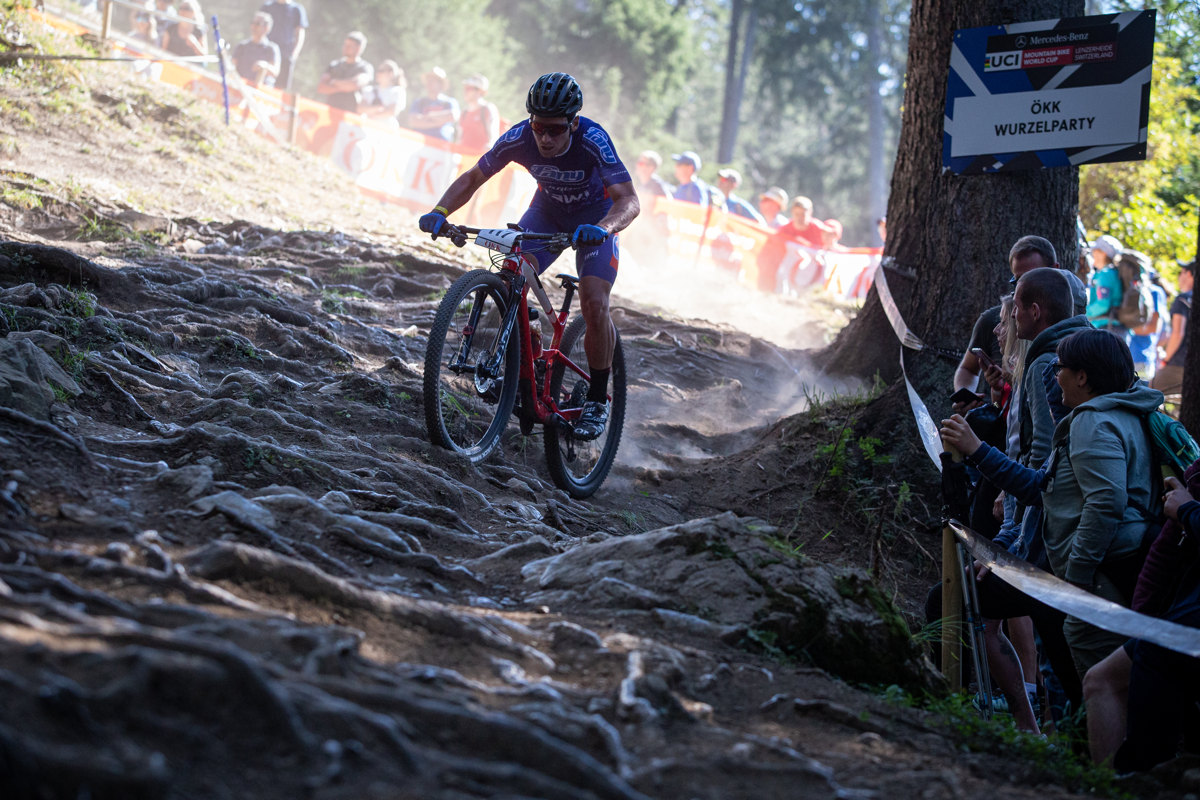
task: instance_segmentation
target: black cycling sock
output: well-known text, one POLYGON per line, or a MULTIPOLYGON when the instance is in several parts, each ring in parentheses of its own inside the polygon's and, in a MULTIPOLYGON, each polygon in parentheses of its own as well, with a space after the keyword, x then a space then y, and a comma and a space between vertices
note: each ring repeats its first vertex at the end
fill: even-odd
POLYGON ((589 367, 590 373, 590 383, 587 400, 601 403, 605 403, 607 399, 608 385, 611 369, 597 369, 589 367))

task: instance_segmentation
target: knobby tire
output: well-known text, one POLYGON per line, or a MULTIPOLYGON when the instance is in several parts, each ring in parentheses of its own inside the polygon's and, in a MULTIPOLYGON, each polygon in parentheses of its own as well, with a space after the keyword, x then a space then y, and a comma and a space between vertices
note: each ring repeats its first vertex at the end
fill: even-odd
MULTIPOLYGON (((626 377, 622 346, 619 333, 613 328, 616 337, 610 381, 611 402, 608 424, 604 434, 598 440, 587 442, 575 440, 570 429, 549 421, 544 427, 544 439, 547 468, 555 484, 577 500, 589 497, 598 490, 612 467, 620 443, 626 404, 626 377)), ((572 396, 577 400, 586 395, 588 381, 560 363, 556 363, 550 378, 550 395, 560 407, 565 407, 572 396)), ((581 315, 572 320, 564 334, 561 349, 573 362, 586 370, 587 361, 583 346, 585 322, 581 315)))
POLYGON ((496 274, 482 269, 466 273, 450 287, 438 308, 429 336, 425 357, 423 387, 425 418, 428 435, 434 444, 465 455, 474 464, 491 454, 498 444, 514 405, 519 373, 519 336, 514 333, 510 338, 499 375, 494 380, 482 374, 479 365, 486 364, 496 351, 501 324, 509 305, 509 288, 496 274), (467 335, 468 325, 474 313, 478 314, 464 362, 471 369, 456 373, 448 367, 458 355, 467 335))

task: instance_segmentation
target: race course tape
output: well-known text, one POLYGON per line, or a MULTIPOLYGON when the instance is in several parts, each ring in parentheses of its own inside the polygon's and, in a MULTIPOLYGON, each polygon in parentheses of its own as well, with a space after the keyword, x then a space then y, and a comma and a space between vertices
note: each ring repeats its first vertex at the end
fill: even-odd
POLYGON ((925 449, 939 471, 943 470, 940 456, 944 449, 938 428, 922 399, 908 378, 904 361, 904 349, 900 353, 900 366, 918 430, 920 436, 925 449))
POLYGON ((897 306, 888 286, 884 267, 884 263, 889 259, 883 259, 877 268, 874 283, 886 315, 902 345, 915 350, 924 350, 926 346, 919 337, 912 333, 907 326, 897 306))
POLYGON ((955 520, 950 520, 949 524, 960 542, 968 549, 978 562, 987 567, 1000 578, 1023 593, 1070 615, 1109 631, 1149 642, 1188 656, 1200 657, 1200 630, 1142 614, 1099 597, 1068 583, 1014 556, 955 520))

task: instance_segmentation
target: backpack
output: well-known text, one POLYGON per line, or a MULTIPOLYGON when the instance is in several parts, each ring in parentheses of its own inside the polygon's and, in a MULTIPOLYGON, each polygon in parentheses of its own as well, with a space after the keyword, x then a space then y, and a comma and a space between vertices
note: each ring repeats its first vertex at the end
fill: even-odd
POLYGON ((1185 470, 1194 462, 1200 458, 1200 447, 1181 422, 1160 410, 1156 410, 1143 416, 1143 421, 1151 447, 1152 455, 1155 465, 1161 469, 1162 478, 1174 476, 1182 480, 1185 470))
POLYGON ((1143 254, 1133 251, 1125 251, 1118 255, 1115 262, 1122 285, 1122 298, 1116 309, 1116 318, 1122 326, 1131 330, 1146 325, 1151 319, 1155 310, 1154 300, 1149 287, 1150 260, 1143 254))

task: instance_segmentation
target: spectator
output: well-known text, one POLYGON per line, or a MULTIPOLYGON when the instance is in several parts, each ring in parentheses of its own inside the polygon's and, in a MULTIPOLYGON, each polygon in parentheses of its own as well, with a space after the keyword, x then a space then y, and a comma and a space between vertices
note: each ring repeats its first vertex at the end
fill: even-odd
POLYGON ((726 168, 718 171, 718 187, 725 197, 725 206, 727 211, 764 225, 766 224, 764 218, 750 203, 734 194, 734 191, 741 182, 741 175, 736 169, 726 168))
POLYGON ((404 110, 406 103, 406 82, 404 72, 394 60, 388 59, 381 62, 375 73, 375 82, 364 91, 364 100, 359 109, 363 114, 390 127, 399 128, 398 115, 404 110))
POLYGON ((280 55, 278 46, 267 37, 274 22, 270 15, 260 11, 255 14, 251 22, 251 37, 237 44, 233 50, 232 57, 238 73, 246 82, 253 86, 273 87, 280 68, 280 55))
POLYGON ((331 62, 322 75, 317 87, 317 93, 323 96, 329 106, 351 112, 357 112, 365 89, 371 84, 374 74, 373 66, 360 57, 367 43, 365 35, 355 30, 347 35, 343 43, 343 57, 331 62))
POLYGON ((667 247, 669 232, 668 214, 654 210, 658 197, 673 198, 674 188, 656 173, 662 162, 661 156, 654 150, 644 150, 636 158, 633 180, 642 212, 623 235, 622 245, 635 255, 638 261, 653 264, 660 263, 668 257, 667 247))
POLYGON ((176 12, 170 0, 147 0, 140 6, 130 6, 130 28, 131 34, 137 41, 144 42, 148 41, 139 32, 143 17, 147 17, 150 21, 150 29, 155 38, 147 42, 157 46, 161 45, 161 36, 171 22, 168 15, 173 16, 176 12))
MULTIPOLYGON (((975 390, 980 381, 982 365, 972 351, 973 347, 982 349, 991 361, 995 361, 997 355, 989 333, 995 325, 999 306, 995 306, 985 311, 976 322, 971 339, 953 378, 953 391, 964 388, 975 390)), ((1041 267, 1060 267, 1055 249, 1051 243, 1042 237, 1029 235, 1018 240, 1010 250, 1008 261, 1011 274, 1010 284, 1015 284, 1020 276, 1033 269, 1041 267)), ((1068 272, 1074 300, 1074 309, 1081 313, 1087 304, 1087 292, 1079 278, 1068 272)), ((955 413, 965 413, 966 407, 955 406, 955 413)))
POLYGON ((793 240, 814 248, 822 248, 832 243, 832 236, 834 229, 825 222, 817 219, 813 215, 813 202, 805 196, 797 196, 792 201, 790 211, 790 236, 793 240))
POLYGON ((1092 246, 1094 269, 1088 291, 1087 316, 1095 327, 1106 328, 1123 337, 1128 336, 1128 330, 1118 321, 1117 312, 1122 301, 1123 291, 1122 282, 1115 263, 1122 250, 1121 243, 1113 237, 1105 235, 1098 238, 1092 246))
POLYGON ((187 57, 208 55, 205 29, 198 22, 201 18, 200 6, 193 0, 184 0, 180 4, 177 15, 181 19, 168 26, 163 34, 161 47, 165 50, 176 55, 187 57))
MULTIPOLYGON (((1151 474, 1152 456, 1142 417, 1162 404, 1162 394, 1136 381, 1128 346, 1110 332, 1084 328, 1060 341, 1054 370, 1069 414, 1055 430, 1052 455, 1041 470, 1025 467, 980 442, 960 415, 943 422, 942 435, 946 445, 959 451, 988 478, 1027 503, 1043 506, 1043 540, 1053 574, 1105 599, 1128 607, 1132 597, 1132 583, 1126 579, 1142 552, 1142 543, 1152 522, 1144 509, 1159 508, 1151 474)), ((1107 656, 1126 639, 1069 616, 1063 627, 1079 677, 1107 656)), ((1017 320, 1036 318, 1036 303, 1023 308, 1018 287, 1017 320)))
POLYGON ((156 20, 152 14, 145 12, 140 12, 135 15, 133 30, 130 37, 136 42, 149 45, 158 46, 159 38, 157 31, 156 20))
POLYGON ((774 291, 780 287, 790 287, 795 285, 794 274, 803 267, 816 267, 816 263, 810 255, 791 265, 782 276, 779 269, 788 251, 788 243, 794 243, 811 248, 821 248, 831 230, 824 223, 812 218, 812 202, 807 197, 799 196, 793 199, 791 206, 791 220, 773 233, 759 252, 757 258, 758 275, 755 287, 763 291, 774 291))
MULTIPOLYGON (((1132 639, 1089 670, 1083 682, 1088 711, 1089 749, 1094 763, 1104 763, 1120 749, 1116 767, 1122 771, 1144 770, 1174 755, 1182 725, 1179 710, 1198 699, 1193 696, 1197 662, 1132 639), (1138 688, 1131 690, 1134 659, 1138 662, 1138 688), (1179 677, 1186 676, 1188 682, 1180 684, 1179 677)), ((1199 578, 1196 540, 1200 533, 1200 505, 1193 500, 1200 492, 1200 462, 1195 462, 1185 471, 1183 486, 1167 478, 1164 497, 1164 512, 1168 520, 1150 547, 1134 592, 1131 608, 1137 612, 1200 628, 1200 617, 1196 616, 1199 578)))
MULTIPOLYGON (((1023 273, 1013 297, 1012 314, 1017 340, 1027 343, 1009 424, 1007 457, 1025 465, 1041 468, 1052 449, 1056 424, 1067 415, 1061 390, 1051 377, 1057 345, 1067 336, 1089 327, 1084 315, 1073 315, 1074 303, 1067 271, 1039 268, 1023 273)), ((1063 633, 1064 615, 994 579, 985 577, 977 588, 984 616, 989 663, 1017 718, 1024 721, 1026 709, 1032 717, 1032 705, 1026 706, 1029 691, 1036 688, 1035 653, 1025 617, 1031 617, 1042 637, 1044 649, 1070 700, 1077 706, 1082 693, 1063 633), (999 620, 1009 620, 1014 633, 1025 631, 1026 642, 1021 644, 1022 659, 999 627, 999 620)), ((1010 503, 1004 510, 1004 523, 993 541, 1000 547, 1040 569, 1048 569, 1042 534, 1042 510, 1010 503)), ((994 366, 988 370, 989 385, 995 386, 1001 370, 994 366)))
POLYGON ((788 195, 784 190, 778 187, 771 187, 759 196, 759 211, 767 223, 768 227, 774 230, 781 227, 789 222, 789 218, 782 213, 788 202, 788 195))
POLYGON ((300 4, 286 0, 269 0, 259 9, 272 16, 273 22, 269 38, 278 46, 280 54, 280 68, 275 80, 275 87, 284 91, 291 91, 294 67, 305 41, 308 22, 305 8, 300 4))
POLYGON ((881 245, 886 243, 886 216, 884 217, 880 217, 877 221, 877 231, 881 245))
POLYGON ((685 151, 671 156, 675 162, 675 174, 678 184, 674 194, 675 199, 698 204, 704 208, 709 204, 710 196, 707 184, 696 175, 701 167, 701 160, 698 154, 693 151, 685 151))
POLYGON ((635 164, 635 187, 642 202, 643 208, 652 208, 655 197, 674 197, 674 188, 656 173, 662 162, 661 156, 654 150, 645 150, 639 155, 635 164))
POLYGON ((466 78, 463 82, 464 109, 460 119, 460 144, 472 151, 485 152, 500 135, 500 114, 497 107, 485 99, 489 86, 489 81, 485 76, 477 74, 466 78))
POLYGON ((450 142, 455 141, 460 115, 460 107, 456 100, 444 93, 450 84, 446 74, 442 68, 436 66, 422 75, 424 93, 410 106, 409 127, 418 132, 430 137, 450 142))
POLYGON ((1182 265, 1178 280, 1180 292, 1171 304, 1169 309, 1170 323, 1170 335, 1164 350, 1163 358, 1159 362, 1156 374, 1151 384, 1153 388, 1157 389, 1168 395, 1179 395, 1182 391, 1183 373, 1187 347, 1187 338, 1185 334, 1190 316, 1196 267, 1198 262, 1194 261, 1189 264, 1182 265))
POLYGON ((839 251, 847 251, 849 248, 839 243, 844 231, 841 221, 834 218, 824 220, 824 224, 829 230, 823 237, 823 248, 828 250, 839 251))
MULTIPOLYGON (((1114 765, 1118 771, 1146 770, 1175 756, 1179 748, 1185 716, 1198 700, 1196 676, 1200 670, 1197 660, 1136 639, 1122 649, 1130 663, 1128 683, 1128 711, 1125 741, 1117 752, 1114 765)), ((1166 620, 1191 627, 1200 627, 1200 561, 1197 557, 1197 538, 1200 534, 1200 506, 1194 495, 1200 493, 1197 465, 1193 464, 1185 473, 1186 487, 1168 478, 1164 505, 1167 516, 1177 524, 1166 528, 1152 547, 1151 556, 1161 549, 1170 581, 1157 587, 1147 585, 1145 578, 1139 580, 1138 593, 1144 600, 1143 613, 1161 614, 1166 620)), ((1151 558, 1147 557, 1146 572, 1151 572, 1151 558)))
MULTIPOLYGON (((1165 320, 1168 309, 1166 293, 1156 272, 1152 269, 1147 269, 1146 273, 1147 287, 1152 300, 1151 315, 1146 324, 1130 330, 1128 342, 1133 355, 1135 368, 1140 378, 1148 382, 1154 378, 1157 370, 1159 340, 1165 328, 1165 320)), ((1148 257, 1142 255, 1147 265, 1151 263, 1148 257)))

